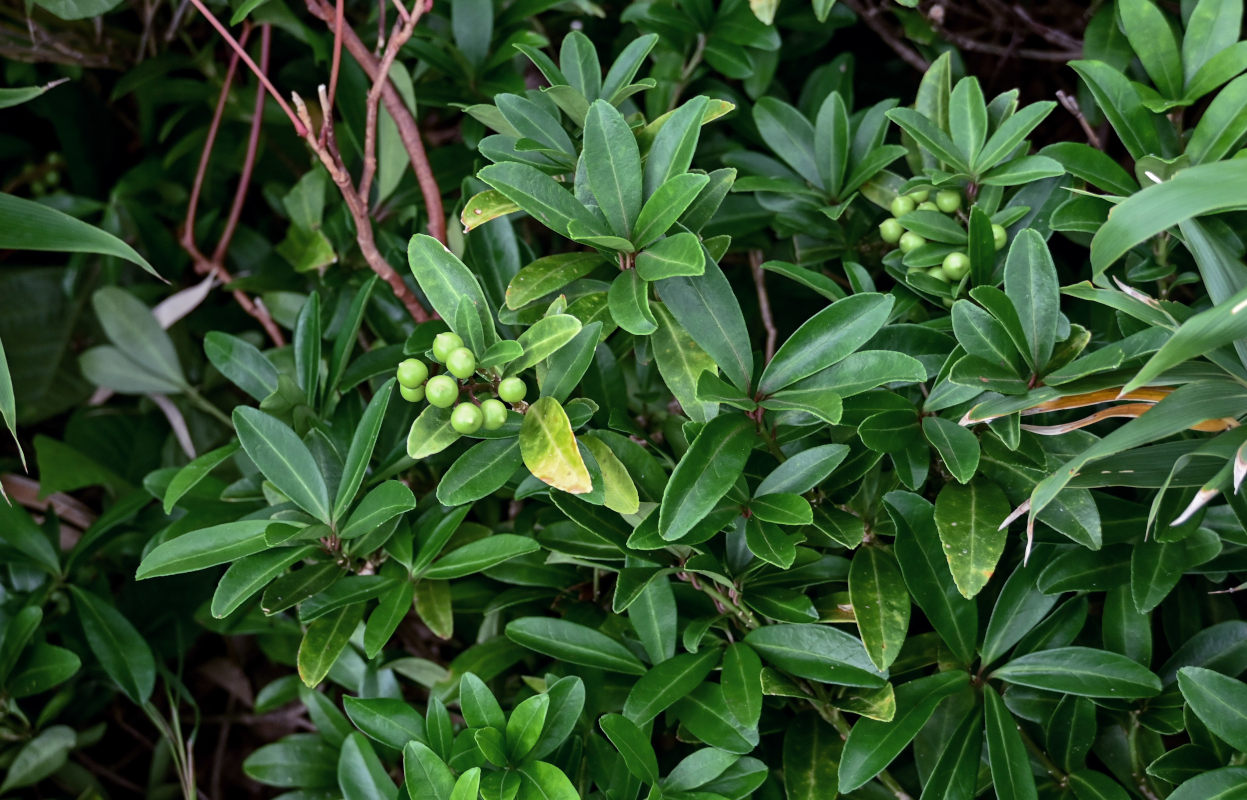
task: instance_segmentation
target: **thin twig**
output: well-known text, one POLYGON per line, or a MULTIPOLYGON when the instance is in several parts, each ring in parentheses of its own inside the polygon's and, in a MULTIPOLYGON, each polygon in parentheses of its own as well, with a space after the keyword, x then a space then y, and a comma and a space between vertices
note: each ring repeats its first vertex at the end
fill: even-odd
POLYGON ((306 134, 306 129, 266 76, 224 26, 204 5, 202 0, 189 0, 193 4, 244 62, 259 79, 265 88, 274 98, 295 127, 296 132, 302 139, 306 134))
POLYGON ((1102 143, 1099 136, 1085 117, 1076 98, 1062 90, 1057 90, 1056 95, 1062 106, 1074 116, 1082 128, 1091 146, 1096 149, 1102 149, 1102 143))
POLYGON ((769 363, 772 359, 776 350, 777 332, 774 323, 768 294, 765 283, 765 272, 762 267, 763 259, 762 251, 757 249, 749 251, 749 261, 758 297, 759 310, 766 336, 765 347, 765 362, 769 363))
MULTIPOLYGON (((265 93, 258 89, 247 153, 225 229, 212 257, 206 257, 195 243, 194 226, 198 204, 211 155, 239 60, 239 54, 236 49, 232 53, 193 183, 180 243, 191 257, 199 274, 214 274, 223 285, 234 280, 224 265, 224 257, 236 226, 250 180, 256 154, 259 130, 265 93)), ((283 346, 285 342, 283 334, 264 307, 239 290, 233 290, 233 296, 243 310, 259 322, 276 346, 283 346)), ((269 26, 263 25, 261 33, 261 69, 266 70, 271 36, 269 26)), ((244 27, 240 41, 245 42, 250 35, 250 24, 244 27)))
POLYGON ((929 63, 913 49, 904 43, 879 16, 881 9, 877 7, 865 8, 860 0, 844 0, 845 4, 901 58, 908 64, 921 72, 925 72, 929 68, 929 63))
MULTIPOLYGON (((424 149, 420 131, 412 113, 393 84, 393 80, 386 80, 382 90, 382 102, 397 126, 400 138, 408 154, 420 188, 428 216, 428 229, 431 236, 444 244, 446 240, 445 215, 440 192, 424 149)), ((380 69, 376 58, 350 26, 345 26, 343 30, 343 43, 370 79, 375 81, 380 69)), ((331 8, 324 0, 306 0, 307 6, 313 15, 329 24, 329 12, 331 8)))
MULTIPOLYGON (((246 153, 232 205, 223 232, 212 257, 213 262, 223 264, 227 250, 235 232, 249 186, 256 158, 266 93, 257 89, 246 153)), ((261 50, 260 69, 267 73, 271 40, 271 26, 266 24, 261 26, 261 50)))
MULTIPOLYGON (((380 253, 376 245, 367 205, 355 188, 338 152, 332 128, 332 117, 326 116, 322 125, 331 129, 325 135, 326 143, 323 147, 315 136, 309 133, 305 138, 324 166, 343 197, 356 228, 356 241, 370 268, 387 282, 396 296, 418 322, 429 321, 432 317, 399 275, 380 253)), ((303 100, 296 93, 293 97, 297 111, 307 128, 311 130, 311 119, 303 100)), ((327 95, 323 86, 320 91, 322 111, 327 111, 327 95)))
MULTIPOLYGON (((342 33, 344 26, 344 0, 337 0, 336 5, 334 25, 334 44, 330 78, 328 89, 328 105, 332 109, 334 105, 341 61, 342 33)), ((321 144, 325 144, 324 135, 329 126, 323 126, 321 144)))
POLYGON ((417 0, 412 12, 396 23, 388 40, 375 77, 366 99, 366 124, 364 142, 365 148, 363 169, 359 184, 359 193, 365 204, 369 203, 371 189, 377 166, 376 151, 377 128, 379 107, 382 91, 389 82, 390 71, 401 47, 409 40, 422 14, 423 0, 417 0))

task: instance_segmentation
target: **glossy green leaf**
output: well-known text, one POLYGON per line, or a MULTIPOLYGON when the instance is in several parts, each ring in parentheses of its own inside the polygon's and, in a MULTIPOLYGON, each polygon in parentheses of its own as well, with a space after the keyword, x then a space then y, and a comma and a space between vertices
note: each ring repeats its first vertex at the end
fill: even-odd
POLYGON ((1158 90, 1166 97, 1176 99, 1182 96, 1184 82, 1182 60, 1174 32, 1158 7, 1149 0, 1120 0, 1117 6, 1123 30, 1133 49, 1158 90))
POLYGON ((412 741, 403 748, 403 767, 406 789, 411 800, 449 800, 454 789, 456 780, 454 774, 435 752, 422 742, 412 741))
POLYGON ((1169 796, 1169 800, 1242 800, 1247 797, 1247 768, 1239 766, 1231 766, 1212 771, 1186 781, 1176 788, 1169 796))
POLYGON ((416 507, 417 502, 409 487, 401 481, 391 480, 379 484, 364 497, 355 508, 339 532, 340 539, 352 539, 369 533, 395 517, 416 507))
POLYGON ((599 724, 604 732, 622 756, 629 771, 638 779, 648 784, 653 784, 657 782, 659 775, 657 758, 647 736, 636 724, 625 717, 617 714, 606 714, 599 720, 599 724))
POLYGON ((654 284, 665 306, 701 349, 705 351, 732 384, 743 391, 748 390, 753 372, 753 358, 749 335, 735 293, 720 268, 712 262, 707 261, 704 273, 698 276, 669 278, 654 284))
POLYGON ((1131 196, 1117 206, 1108 220, 1095 235, 1091 247, 1091 259, 1095 274, 1100 274, 1134 246, 1188 219, 1213 213, 1247 207, 1240 189, 1247 176, 1247 160, 1234 159, 1222 163, 1198 165, 1181 171, 1167 181, 1156 183, 1131 196))
POLYGON ((674 470, 665 490, 659 510, 659 533, 664 539, 674 540, 683 536, 708 514, 731 487, 743 469, 753 444, 755 426, 741 415, 723 415, 708 422, 674 470))
POLYGON ((235 441, 216 449, 202 454, 180 469, 169 483, 163 499, 163 510, 167 515, 182 497, 201 481, 214 469, 234 454, 241 446, 235 441))
POLYGON ((332 518, 338 521, 349 506, 361 486, 379 436, 395 381, 389 380, 371 397, 355 430, 346 456, 333 507, 332 518))
POLYGON ((607 297, 611 316, 614 322, 627 332, 642 336, 651 334, 658 330, 658 322, 650 306, 649 294, 650 286, 635 269, 622 272, 612 281, 607 297))
POLYGON ((694 173, 683 173, 672 176, 656 189, 646 201, 638 216, 631 240, 637 248, 644 248, 666 233, 692 203, 709 182, 708 176, 694 173))
POLYGON ((861 639, 873 663, 881 670, 886 670, 899 655, 908 630, 910 615, 910 600, 901 571, 894 555, 878 547, 863 547, 857 551, 850 563, 848 579, 849 595, 861 639))
POLYGON ((136 579, 160 577, 194 571, 241 559, 267 549, 264 532, 272 523, 266 519, 253 520, 239 520, 189 532, 161 544, 151 550, 143 559, 136 572, 136 579))
POLYGON ((629 693, 623 707, 624 715, 639 725, 644 725, 699 685, 719 663, 720 653, 719 649, 706 647, 695 653, 684 653, 678 654, 654 666, 638 679, 629 693))
POLYGON ((427 405, 413 422, 409 431, 407 442, 407 455, 414 460, 419 460, 436 454, 444 450, 460 438, 461 434, 454 430, 450 423, 451 410, 427 405))
POLYGON ((139 266, 157 278, 161 277, 151 265, 129 245, 107 232, 44 204, 0 192, 0 249, 92 253, 121 258, 139 266))
POLYGON ((875 668, 860 640, 838 629, 814 624, 774 624, 755 629, 745 637, 745 641, 767 661, 794 675, 826 683, 876 688, 884 685, 886 673, 875 668))
POLYGON ((275 579, 284 574, 289 567, 315 553, 317 547, 309 545, 301 547, 276 548, 256 553, 234 561, 226 571, 218 583, 211 602, 211 612, 214 617, 220 619, 228 616, 275 579))
POLYGON ((911 596, 960 661, 967 664, 971 661, 978 639, 978 614, 976 604, 962 596, 949 571, 934 516, 934 507, 922 497, 908 492, 893 491, 884 496, 888 512, 897 528, 895 543, 896 556, 911 596))
POLYGON ((841 360, 864 344, 886 323, 893 305, 893 298, 889 295, 868 293, 849 296, 820 311, 797 329, 778 350, 759 381, 759 391, 769 394, 830 366, 841 360))
POLYGON ((1003 492, 995 484, 985 480, 978 480, 968 485, 946 484, 941 490, 935 505, 935 521, 951 573, 962 595, 968 598, 974 597, 986 584, 993 574, 1005 546, 1006 532, 999 530, 1000 523, 1009 516, 1011 508, 1003 492))
POLYGON ((561 289, 573 281, 585 277, 606 262, 599 254, 588 252, 549 255, 535 260, 518 271, 507 286, 505 298, 507 308, 518 309, 561 289))
POLYGON ((1152 697, 1161 691, 1160 681, 1155 674, 1130 659, 1115 653, 1083 647, 1061 647, 1031 653, 1012 660, 993 672, 993 676, 1008 683, 1040 689, 1096 698, 1130 699, 1152 697))
POLYGON ((698 276, 704 273, 706 262, 701 242, 696 234, 684 232, 668 236, 656 242, 638 254, 635 260, 635 268, 638 275, 646 281, 657 281, 667 278, 683 276, 698 276))
POLYGON ((642 180, 640 156, 636 140, 622 114, 605 100, 596 100, 590 107, 585 123, 583 152, 589 184, 601 210, 615 235, 629 239, 642 206, 642 180))
POLYGON ((235 408, 232 417, 243 449, 265 476, 295 503, 318 519, 327 523, 331 520, 328 491, 318 465, 305 444, 283 423, 258 409, 242 406, 235 408))
POLYGON ((306 686, 315 687, 325 678, 348 644, 351 636, 362 619, 364 611, 364 604, 352 604, 330 613, 310 623, 299 646, 297 658, 298 673, 306 686))
POLYGON ((1030 228, 1018 234, 1011 244, 1004 271, 1005 291, 1014 302, 1029 349, 1029 361, 1037 371, 1044 368, 1051 357, 1055 343, 1058 317, 1060 313, 1059 286, 1056 268, 1043 237, 1030 228))
POLYGON ((1209 669, 1191 666, 1182 668, 1178 674, 1178 683, 1183 695, 1193 712, 1214 734, 1238 750, 1247 752, 1247 684, 1209 669))
POLYGON ((129 620, 112 605, 95 595, 76 586, 70 588, 89 647, 108 675, 131 701, 140 705, 147 702, 155 685, 156 667, 153 655, 146 641, 129 620))
POLYGON ((896 716, 888 723, 861 717, 853 726, 845 742, 838 775, 840 792, 849 792, 863 785, 888 766, 913 739, 944 698, 959 691, 967 685, 969 675, 960 671, 948 671, 910 681, 896 688, 896 716))
POLYGON ((337 765, 338 775, 338 784, 344 800, 391 800, 398 797, 398 788, 390 779, 385 768, 366 738, 357 731, 347 736, 340 751, 337 765))
POLYGON ((246 341, 219 331, 211 331, 204 336, 204 350, 209 360, 218 371, 258 401, 262 401, 278 389, 278 372, 269 360, 253 345, 246 341))
POLYGON ((597 225, 591 212, 566 189, 548 175, 527 164, 509 162, 489 165, 478 172, 479 178, 499 191, 525 211, 553 230, 564 236, 570 236, 568 225, 574 220, 589 229, 596 229, 597 225))
POLYGON ((993 782, 999 794, 1020 800, 1032 800, 1038 796, 1028 754, 1017 723, 1001 698, 992 687, 986 686, 983 691, 985 723, 989 762, 993 782))
POLYGON ((601 632, 570 621, 540 617, 525 617, 511 621, 506 627, 506 636, 513 641, 537 652, 575 664, 632 675, 643 675, 646 671, 644 666, 622 645, 601 632))
POLYGON ((970 482, 978 470, 980 458, 980 449, 978 439, 970 430, 950 420, 936 416, 929 416, 922 419, 922 430, 927 440, 936 450, 948 471, 958 482, 965 484, 970 482))

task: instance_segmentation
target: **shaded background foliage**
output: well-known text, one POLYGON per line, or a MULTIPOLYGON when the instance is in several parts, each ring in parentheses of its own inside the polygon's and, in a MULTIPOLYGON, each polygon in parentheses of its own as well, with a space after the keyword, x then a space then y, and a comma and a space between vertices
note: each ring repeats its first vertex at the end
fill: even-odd
MULTIPOLYGON (((1241 143, 1247 132, 1241 1, 937 4, 883 0, 633 3, 454 0, 425 9, 396 56, 392 82, 417 123, 435 185, 421 185, 388 111, 370 134, 367 74, 347 47, 335 72, 333 6, 276 1, 207 5, 245 44, 283 95, 308 100, 308 140, 270 97, 255 125, 259 86, 193 4, 45 0, 0 8, 4 86, 62 85, 0 110, 0 299, 0 328, 18 430, 1 463, 9 505, 0 505, 0 793, 6 796, 473 797, 832 797, 945 797, 1202 798, 1244 791, 1246 630, 1237 594, 1243 570, 1244 389, 1241 143), (402 401, 390 377, 403 357, 424 357, 447 324, 483 359, 495 339, 524 345, 528 395, 498 433, 453 434, 436 408, 402 401), (638 240, 619 228, 607 188, 628 196, 643 158, 690 186, 721 185, 725 195, 638 240), (69 247, 63 228, 40 246, 19 240, 12 197, 81 218, 132 246, 69 247), (598 76, 641 46, 634 94, 597 97, 598 76), (1031 117, 990 163, 975 163, 986 134, 1031 117), (525 198, 543 185, 568 202, 578 230, 525 198), (910 210, 897 197, 954 191, 957 211, 910 210), (904 254, 879 235, 890 214, 923 242, 904 254), (653 131, 676 130, 679 109, 691 164, 660 147, 653 131), (873 156, 856 192, 823 173, 873 156), (352 205, 371 139, 378 146, 375 185, 352 205), (315 100, 320 84, 334 86, 334 149, 315 100), (879 135, 850 153, 844 137, 872 120, 879 135), (967 277, 951 276, 947 252, 968 251, 967 277), (1106 419, 1087 414, 1133 391, 1106 419)), ((395 6, 344 3, 344 22, 369 48, 395 21, 395 6)), ((473 378, 491 393, 517 345, 473 378)))

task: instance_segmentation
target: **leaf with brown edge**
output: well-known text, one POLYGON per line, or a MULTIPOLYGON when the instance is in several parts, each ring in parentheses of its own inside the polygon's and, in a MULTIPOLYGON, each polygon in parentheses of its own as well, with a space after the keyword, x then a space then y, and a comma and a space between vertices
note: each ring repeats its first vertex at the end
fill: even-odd
POLYGON ((524 463, 535 477, 553 487, 574 494, 584 494, 592 490, 591 477, 577 447, 577 443, 568 418, 561 404, 553 397, 544 397, 532 404, 525 414, 519 437, 520 449, 524 463))

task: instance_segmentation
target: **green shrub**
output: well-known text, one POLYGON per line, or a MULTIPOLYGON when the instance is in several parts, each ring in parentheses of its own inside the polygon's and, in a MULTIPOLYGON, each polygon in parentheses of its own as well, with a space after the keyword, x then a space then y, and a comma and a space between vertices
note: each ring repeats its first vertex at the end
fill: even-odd
MULTIPOLYGON (((78 68, 6 63, 0 113, 25 122, 0 140, 18 162, 0 199, 0 275, 0 412, 16 443, 0 504, 0 796, 241 795, 248 779, 301 799, 770 798, 1226 798, 1247 796, 1247 623, 1235 590, 1246 586, 1247 286, 1242 230, 1247 209, 1247 53, 1240 0, 1097 3, 1084 30, 1056 31, 1019 10, 1013 22, 1058 44, 1081 35, 1082 58, 1049 72, 1065 111, 1016 69, 1019 88, 1001 92, 954 17, 907 2, 641 2, 604 9, 587 2, 461 0, 388 12, 392 28, 373 50, 378 10, 310 1, 305 10, 272 0, 237 4, 229 24, 291 104, 276 108, 243 65, 212 60, 223 33, 179 17, 155 55, 105 83, 78 68), (65 132, 83 117, 58 97, 116 103, 134 158, 110 166, 65 132), (157 733, 138 770, 107 771, 118 728, 157 733), (241 703, 252 721, 293 704, 301 721, 276 735, 231 720, 241 703), (50 124, 67 153, 47 157, 37 131, 50 124), (204 686, 228 686, 228 706, 204 686)), ((118 3, 38 0, 34 21, 78 47, 81 22, 118 3)), ((135 35, 123 7, 104 18, 100 42, 135 35)))

